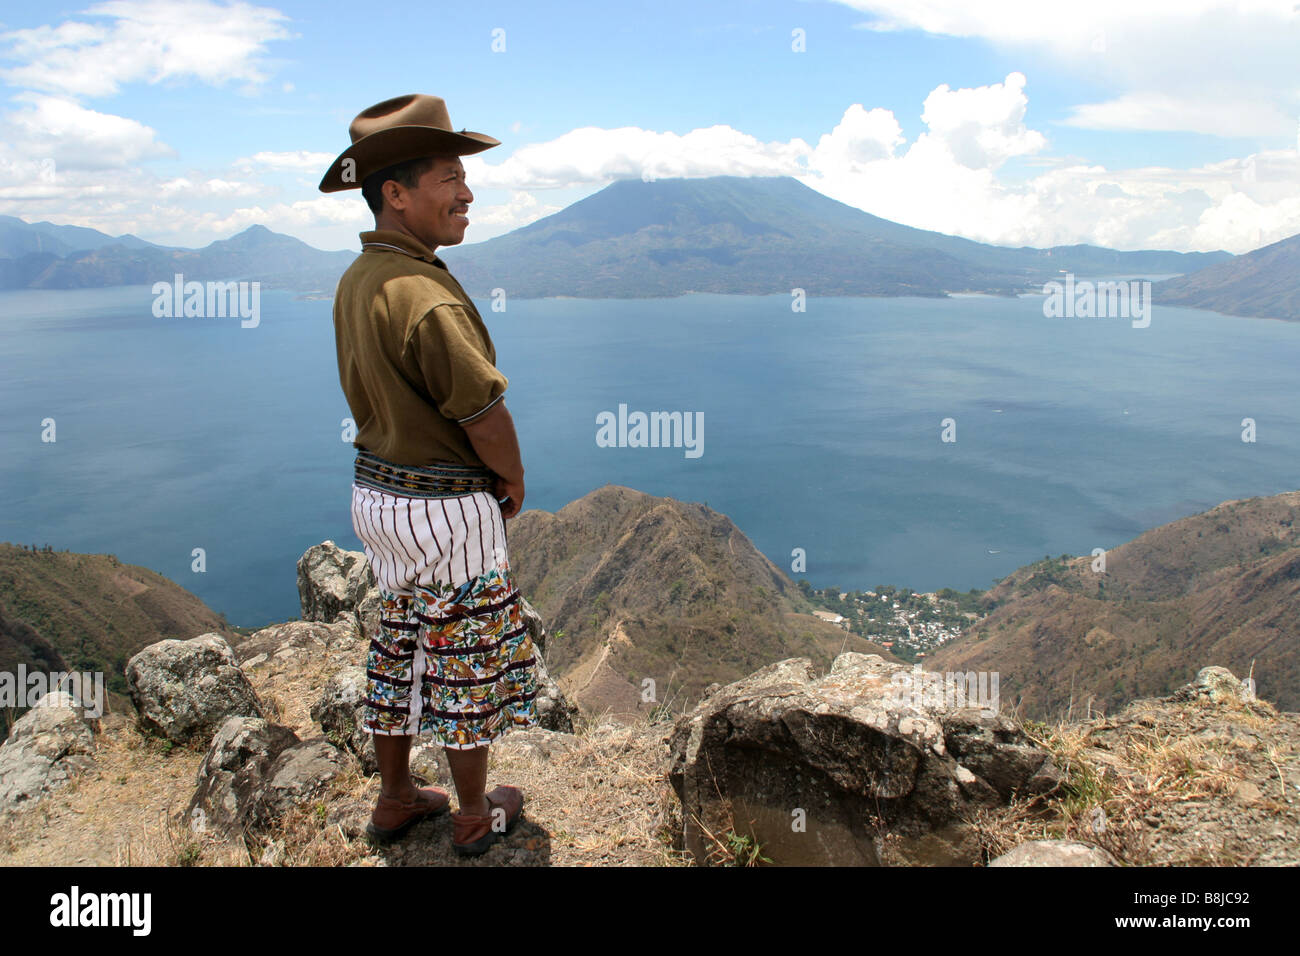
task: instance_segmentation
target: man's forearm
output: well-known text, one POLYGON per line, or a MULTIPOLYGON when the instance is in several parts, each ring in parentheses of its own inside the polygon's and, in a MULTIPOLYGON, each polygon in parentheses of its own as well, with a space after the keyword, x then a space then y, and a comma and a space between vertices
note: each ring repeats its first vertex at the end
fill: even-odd
POLYGON ((502 478, 512 482, 522 481, 524 472, 516 433, 512 418, 503 399, 480 419, 463 427, 473 448, 485 465, 502 478))

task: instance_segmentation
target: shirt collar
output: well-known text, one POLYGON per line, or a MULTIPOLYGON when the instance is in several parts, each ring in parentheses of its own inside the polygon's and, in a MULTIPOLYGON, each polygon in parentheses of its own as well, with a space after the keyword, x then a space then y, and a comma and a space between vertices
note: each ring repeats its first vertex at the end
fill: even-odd
POLYGON ((368 249, 381 252, 399 252, 432 263, 445 270, 447 266, 430 248, 414 238, 395 230, 374 230, 360 233, 363 254, 368 249))

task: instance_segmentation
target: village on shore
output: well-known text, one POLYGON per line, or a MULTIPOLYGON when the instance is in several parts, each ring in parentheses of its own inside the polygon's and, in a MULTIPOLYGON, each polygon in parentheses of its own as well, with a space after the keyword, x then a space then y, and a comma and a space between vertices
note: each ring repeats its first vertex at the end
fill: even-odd
POLYGON ((980 591, 958 592, 948 587, 935 592, 916 593, 907 588, 882 586, 866 591, 841 591, 836 588, 816 589, 801 579, 797 584, 803 594, 815 607, 813 613, 822 620, 835 624, 888 650, 900 659, 912 662, 922 660, 943 645, 957 638, 985 615, 979 603, 980 591))

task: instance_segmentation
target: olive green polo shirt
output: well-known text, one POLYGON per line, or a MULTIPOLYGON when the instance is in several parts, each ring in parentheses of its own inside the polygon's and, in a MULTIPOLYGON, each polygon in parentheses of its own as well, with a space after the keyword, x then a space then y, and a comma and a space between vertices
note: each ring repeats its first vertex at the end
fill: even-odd
POLYGON ((393 230, 361 232, 362 252, 339 280, 333 309, 340 382, 358 431, 353 444, 395 463, 421 466, 444 460, 482 466, 463 428, 495 406, 505 393, 509 380, 495 368, 495 350, 487 329, 471 299, 433 251, 415 239, 393 230))

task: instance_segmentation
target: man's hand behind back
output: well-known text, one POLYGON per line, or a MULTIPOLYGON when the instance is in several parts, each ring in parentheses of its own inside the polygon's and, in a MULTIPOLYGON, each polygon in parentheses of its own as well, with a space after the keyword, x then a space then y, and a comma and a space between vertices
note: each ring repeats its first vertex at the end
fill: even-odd
POLYGON ((463 427, 475 451, 487 467, 496 473, 495 492, 498 500, 509 498, 501 506, 503 518, 510 519, 520 512, 524 498, 524 471, 521 463, 517 437, 512 419, 503 399, 479 419, 463 427))
POLYGON ((495 496, 501 504, 502 516, 506 519, 513 518, 521 509, 524 498, 524 485, 522 481, 516 482, 509 482, 499 476, 495 480, 495 496), (501 499, 508 499, 503 503, 501 499))

